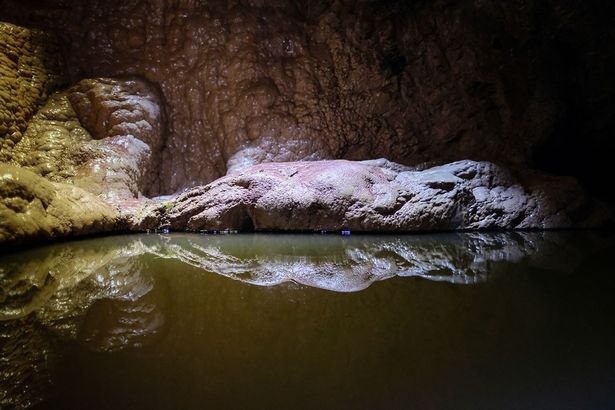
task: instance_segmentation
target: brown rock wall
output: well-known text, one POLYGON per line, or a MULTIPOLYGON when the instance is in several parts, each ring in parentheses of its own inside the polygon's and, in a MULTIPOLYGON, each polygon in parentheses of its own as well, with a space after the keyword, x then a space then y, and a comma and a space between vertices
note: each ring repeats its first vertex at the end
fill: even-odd
MULTIPOLYGON (((56 30, 69 40, 67 57, 73 82, 87 77, 139 75, 160 86, 166 113, 168 138, 161 154, 161 194, 209 182, 231 170, 263 162, 342 158, 359 159, 382 157, 412 165, 428 161, 445 162, 467 158, 519 165, 530 165, 538 146, 544 146, 570 117, 570 100, 561 92, 582 80, 589 91, 577 95, 601 119, 602 130, 615 129, 614 122, 599 110, 602 97, 615 89, 604 72, 584 81, 581 67, 598 66, 613 60, 607 46, 614 33, 592 1, 568 0, 555 6, 523 0, 508 2, 458 0, 416 1, 211 1, 205 2, 168 0, 132 1, 50 2, 46 7, 4 1, 17 7, 13 18, 56 30), (567 64, 576 57, 583 66, 567 64), (606 91, 596 87, 598 80, 606 85, 606 91)), ((590 126, 593 114, 588 111, 578 116, 580 132, 590 126)))
POLYGON ((2 152, 11 148, 20 141, 30 119, 37 109, 59 85, 65 81, 63 74, 63 66, 58 44, 53 36, 43 31, 30 29, 3 22, 0 22, 0 162, 6 159, 2 152))

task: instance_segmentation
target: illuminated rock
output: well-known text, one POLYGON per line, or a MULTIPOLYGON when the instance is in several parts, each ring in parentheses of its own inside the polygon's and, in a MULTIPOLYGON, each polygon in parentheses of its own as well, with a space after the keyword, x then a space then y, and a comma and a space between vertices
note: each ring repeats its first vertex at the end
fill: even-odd
POLYGON ((20 141, 29 121, 40 105, 44 103, 50 94, 65 82, 62 60, 59 55, 59 45, 57 40, 49 33, 39 30, 29 29, 0 21, 0 161, 4 161, 8 158, 3 151, 11 148, 20 141))
POLYGON ((177 230, 247 229, 268 230, 299 230, 406 231, 480 229, 517 229, 598 226, 606 217, 606 211, 586 198, 575 179, 525 172, 517 176, 503 168, 488 162, 461 161, 419 171, 406 170, 396 171, 391 166, 384 168, 358 162, 337 160, 328 161, 261 164, 221 178, 206 186, 193 189, 177 197, 161 219, 162 226, 177 230))
POLYGON ((109 231, 114 228, 118 215, 117 211, 102 199, 71 184, 53 183, 22 168, 0 164, 0 243, 21 243, 29 241, 37 241, 66 236, 72 236, 109 231))
POLYGON ((0 184, 0 243, 19 243, 63 236, 102 232, 122 227, 121 220, 145 200, 141 194, 158 188, 157 166, 160 160, 160 147, 163 141, 159 100, 155 90, 142 80, 91 79, 82 81, 69 90, 54 93, 32 118, 18 143, 1 151, 8 160, 0 165, 0 170, 3 174, 0 184), (42 200, 43 208, 29 211, 33 205, 15 205, 23 193, 30 202, 34 197, 42 200), (54 210, 46 209, 50 197, 56 198, 54 210), (85 126, 92 130, 93 136, 85 126))

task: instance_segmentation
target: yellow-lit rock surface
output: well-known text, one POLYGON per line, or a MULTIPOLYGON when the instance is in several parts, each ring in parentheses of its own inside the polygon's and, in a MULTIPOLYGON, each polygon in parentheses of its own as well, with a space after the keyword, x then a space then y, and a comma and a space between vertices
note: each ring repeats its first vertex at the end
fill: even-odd
POLYGON ((66 100, 57 95, 47 101, 57 87, 65 81, 62 71, 62 59, 59 53, 57 40, 49 34, 39 30, 32 30, 6 23, 0 23, 0 243, 18 243, 111 230, 116 225, 117 211, 102 199, 72 183, 77 173, 84 141, 91 139, 80 124, 66 100))
POLYGON ((52 181, 61 182, 70 182, 88 191, 112 200, 138 197, 141 192, 158 185, 158 175, 155 168, 160 157, 159 148, 162 142, 160 128, 160 110, 155 95, 147 93, 147 84, 137 80, 90 79, 82 81, 65 91, 53 94, 46 103, 32 118, 22 140, 10 152, 10 163, 24 167, 52 181))
POLYGON ((101 232, 122 227, 118 219, 129 203, 138 203, 142 192, 156 190, 159 183, 157 170, 163 133, 159 95, 148 82, 138 79, 96 79, 84 80, 67 89, 54 91, 63 79, 56 39, 43 32, 0 23, 0 132, 0 239, 0 243, 15 244, 59 237, 101 232))
POLYGON ((40 105, 45 102, 50 93, 65 81, 62 72, 62 59, 59 53, 57 40, 46 32, 26 28, 3 22, 0 23, 0 160, 4 159, 1 152, 5 148, 10 148, 16 143, 20 141, 30 119, 40 105))
POLYGON ((118 216, 117 211, 107 203, 96 196, 70 184, 56 183, 50 181, 22 168, 0 164, 0 243, 20 243, 28 241, 34 241, 66 236, 108 231, 114 228, 118 216))

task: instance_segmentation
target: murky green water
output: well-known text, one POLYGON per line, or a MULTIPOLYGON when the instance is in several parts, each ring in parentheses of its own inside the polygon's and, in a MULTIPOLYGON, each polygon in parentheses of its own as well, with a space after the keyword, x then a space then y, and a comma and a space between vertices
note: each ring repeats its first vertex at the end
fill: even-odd
POLYGON ((45 409, 381 409, 606 409, 615 407, 615 277, 610 258, 615 250, 613 234, 586 232, 478 233, 393 236, 243 235, 213 236, 180 234, 116 236, 63 243, 0 256, 0 407, 45 409))

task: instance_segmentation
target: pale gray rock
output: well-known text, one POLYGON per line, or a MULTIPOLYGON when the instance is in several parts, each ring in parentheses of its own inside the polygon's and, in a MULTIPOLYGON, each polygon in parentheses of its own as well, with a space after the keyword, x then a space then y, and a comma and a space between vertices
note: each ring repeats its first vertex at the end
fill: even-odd
MULTIPOLYGON (((495 229, 542 229, 598 226, 608 218, 607 211, 586 197, 578 183, 572 178, 551 176, 526 171, 516 174, 490 162, 460 161, 419 171, 391 165, 389 161, 380 160, 370 163, 341 160, 277 163, 266 163, 240 170, 204 186, 187 191, 165 206, 156 208, 157 218, 148 218, 161 221, 159 227, 193 231, 232 229, 281 230, 300 231, 304 230, 403 231, 495 229)), ((148 219, 146 212, 142 220, 148 219)))
MULTIPOLYGON (((162 108, 162 99, 157 88, 145 80, 136 78, 121 79, 107 78, 83 79, 69 89, 68 98, 80 122, 94 140, 103 141, 102 146, 112 151, 107 155, 102 155, 98 163, 93 166, 91 173, 95 174, 94 169, 116 170, 118 185, 122 184, 128 186, 133 194, 140 192, 150 195, 159 191, 159 182, 158 168, 162 160, 162 147, 164 143, 164 116, 162 108)), ((106 176, 97 184, 102 185, 110 177, 106 176)))

